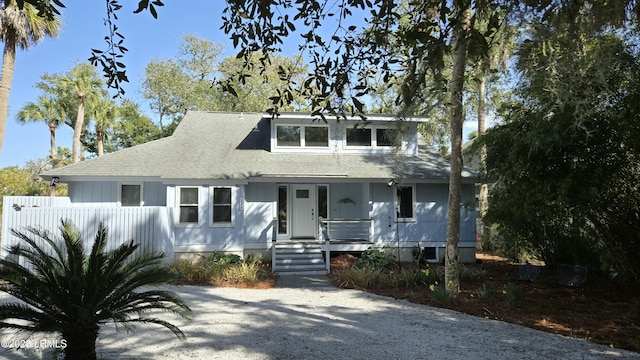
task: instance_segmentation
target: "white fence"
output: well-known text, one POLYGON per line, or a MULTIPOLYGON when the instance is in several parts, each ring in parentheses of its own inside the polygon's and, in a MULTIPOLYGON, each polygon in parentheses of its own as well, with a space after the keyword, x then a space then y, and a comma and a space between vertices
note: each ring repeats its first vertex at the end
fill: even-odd
POLYGON ((11 228, 19 232, 27 233, 27 228, 31 227, 47 230, 58 236, 61 220, 69 220, 72 224, 81 234, 87 248, 91 247, 100 223, 104 224, 108 229, 108 238, 107 249, 112 249, 127 241, 133 239, 135 243, 140 244, 140 250, 164 253, 168 259, 173 259, 173 250, 174 238, 172 212, 167 207, 129 207, 109 208, 71 207, 65 198, 37 197, 4 197, 3 201, 2 242, 2 257, 6 257, 8 247, 15 245, 20 240, 11 232, 11 228))

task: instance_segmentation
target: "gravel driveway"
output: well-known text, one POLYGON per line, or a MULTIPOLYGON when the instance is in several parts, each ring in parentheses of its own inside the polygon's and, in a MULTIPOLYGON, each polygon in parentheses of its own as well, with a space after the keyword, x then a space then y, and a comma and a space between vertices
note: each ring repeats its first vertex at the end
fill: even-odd
MULTIPOLYGON (((171 318, 186 334, 187 340, 183 342, 177 340, 170 331, 158 326, 139 326, 133 334, 111 326, 102 327, 98 343, 98 357, 104 359, 364 359, 600 359, 640 359, 640 354, 607 347, 580 340, 550 334, 515 325, 470 316, 448 310, 429 307, 354 290, 336 289, 323 278, 282 277, 277 287, 266 290, 187 286, 171 286, 191 307, 194 313, 193 321, 171 318)), ((38 359, 51 353, 51 348, 43 351, 32 347, 19 349, 8 347, 7 339, 26 339, 29 335, 2 328, 0 335, 4 345, 0 349, 0 359, 38 359)), ((31 339, 51 339, 50 335, 31 335, 31 339)), ((0 294, 1 301, 9 298, 6 294, 0 294)))

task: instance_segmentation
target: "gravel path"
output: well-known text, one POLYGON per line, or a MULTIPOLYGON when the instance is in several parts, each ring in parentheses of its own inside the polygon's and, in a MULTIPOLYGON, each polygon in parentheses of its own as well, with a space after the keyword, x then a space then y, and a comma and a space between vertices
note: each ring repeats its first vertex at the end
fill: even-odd
MULTIPOLYGON (((192 308, 194 315, 193 321, 170 318, 186 333, 187 341, 178 341, 169 330, 156 326, 138 326, 133 334, 111 326, 102 327, 98 343, 98 357, 104 359, 365 359, 600 359, 640 359, 640 354, 607 347, 580 340, 550 334, 511 324, 474 317, 447 310, 424 306, 354 290, 337 289, 321 279, 309 279, 300 284, 293 278, 280 283, 276 288, 266 290, 187 286, 171 286, 192 308)), ((0 349, 0 359, 39 359, 51 354, 51 349, 42 351, 33 347, 18 349, 8 346, 7 340, 26 339, 29 335, 2 328, 0 335, 3 345, 0 349)), ((50 335, 32 335, 30 339, 51 339, 50 335)), ((0 293, 0 299, 6 301, 9 296, 0 293)))

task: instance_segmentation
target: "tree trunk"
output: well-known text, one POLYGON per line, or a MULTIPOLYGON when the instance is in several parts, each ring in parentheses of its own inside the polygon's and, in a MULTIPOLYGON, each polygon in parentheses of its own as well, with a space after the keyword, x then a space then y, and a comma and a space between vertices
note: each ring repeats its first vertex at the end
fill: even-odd
POLYGON ((50 138, 50 143, 51 159, 52 157, 51 163, 53 168, 57 168, 59 160, 58 159, 56 143, 56 133, 57 127, 53 122, 49 122, 50 138))
POLYGON ((63 339, 66 341, 66 348, 64 349, 65 355, 65 360, 97 360, 96 351, 96 342, 99 330, 98 325, 92 328, 82 329, 76 329, 62 332, 63 339))
POLYGON ((80 139, 84 124, 84 98, 83 94, 78 93, 78 109, 76 121, 74 127, 73 141, 72 148, 72 162, 77 163, 79 159, 80 147, 80 139))
POLYGON ((15 36, 15 31, 10 25, 4 38, 5 43, 3 55, 2 72, 0 76, 0 155, 2 149, 3 141, 6 129, 6 123, 8 115, 8 106, 10 90, 11 90, 14 73, 15 60, 16 54, 15 36))
POLYGON ((462 169, 462 134, 463 112, 463 94, 467 47, 467 34, 469 30, 471 17, 470 0, 462 0, 455 2, 458 23, 454 27, 454 32, 452 78, 450 89, 451 160, 451 169, 449 187, 447 234, 447 239, 445 255, 445 286, 448 293, 452 296, 457 296, 460 289, 460 266, 458 246, 460 234, 461 173, 462 169))
MULTIPOLYGON (((485 182, 480 184, 479 199, 479 213, 480 221, 478 229, 477 249, 482 250, 483 246, 483 241, 489 234, 487 227, 485 226, 484 219, 487 210, 488 186, 485 182)), ((485 120, 486 112, 485 108, 486 92, 487 76, 486 74, 482 74, 479 85, 478 114, 478 137, 481 137, 485 132, 486 127, 485 120)), ((481 169, 485 168, 487 152, 486 146, 482 145, 479 156, 481 169)))
POLYGON ((104 147, 103 143, 104 139, 104 136, 102 131, 96 131, 97 149, 97 156, 99 157, 103 156, 104 151, 104 147))

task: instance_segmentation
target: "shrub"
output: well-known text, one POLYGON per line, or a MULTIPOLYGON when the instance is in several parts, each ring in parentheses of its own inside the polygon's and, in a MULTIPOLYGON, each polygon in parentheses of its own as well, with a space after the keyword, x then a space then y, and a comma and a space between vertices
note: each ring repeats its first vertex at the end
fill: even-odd
POLYGON ((238 264, 242 263, 243 261, 242 257, 236 254, 227 254, 222 251, 213 251, 212 255, 207 256, 205 260, 206 263, 213 263, 221 265, 238 264))
POLYGON ((361 267, 367 267, 371 268, 382 269, 386 267, 391 264, 395 263, 395 256, 389 253, 387 253, 379 249, 374 249, 370 247, 367 250, 363 251, 361 255, 356 262, 355 265, 361 267))
POLYGON ((251 262, 245 262, 238 264, 233 264, 224 268, 222 275, 223 279, 229 282, 236 283, 255 283, 264 280, 268 277, 266 272, 259 262, 255 261, 251 262))

